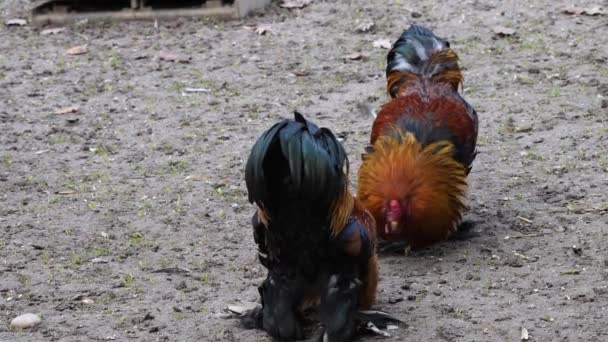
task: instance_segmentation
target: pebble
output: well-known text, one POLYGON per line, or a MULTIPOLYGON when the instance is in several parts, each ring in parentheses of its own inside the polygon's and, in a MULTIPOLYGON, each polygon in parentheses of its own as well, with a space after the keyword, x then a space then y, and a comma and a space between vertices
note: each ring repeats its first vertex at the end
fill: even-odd
POLYGON ((41 319, 38 315, 31 313, 26 313, 15 318, 11 321, 10 326, 13 329, 27 329, 35 326, 41 323, 41 319))
POLYGON ((85 298, 81 300, 81 303, 89 305, 94 304, 94 301, 91 299, 89 298, 85 298))
POLYGON ((398 297, 396 298, 389 298, 388 302, 390 303, 388 304, 395 304, 403 301, 405 299, 402 297, 398 297))

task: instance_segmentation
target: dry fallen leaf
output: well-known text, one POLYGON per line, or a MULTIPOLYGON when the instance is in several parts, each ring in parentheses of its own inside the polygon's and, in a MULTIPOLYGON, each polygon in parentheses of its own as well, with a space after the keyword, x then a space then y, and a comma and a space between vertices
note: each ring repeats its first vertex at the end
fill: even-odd
POLYGON ((233 314, 238 315, 242 315, 247 312, 247 311, 252 310, 259 306, 257 303, 250 302, 246 302, 242 304, 244 305, 238 305, 234 304, 227 307, 227 311, 231 312, 233 314))
POLYGON ((272 29, 270 24, 258 24, 255 30, 256 34, 260 35, 264 35, 267 33, 273 33, 272 29))
POLYGON ((588 16, 603 15, 607 13, 599 6, 595 6, 588 8, 584 8, 572 6, 563 8, 562 13, 574 15, 590 15, 588 16))
POLYGON ((381 38, 383 39, 378 39, 373 42, 373 47, 377 48, 390 49, 392 46, 392 44, 390 40, 385 38, 381 38))
POLYGON ((210 177, 204 174, 193 174, 186 177, 185 180, 194 180, 198 181, 210 179, 208 178, 210 177))
POLYGON ((505 37, 514 35, 516 31, 514 29, 501 26, 497 26, 492 29, 495 34, 496 35, 500 37, 505 37))
POLYGON ((69 55, 80 55, 88 53, 88 49, 87 45, 82 45, 78 46, 75 46, 71 48, 70 48, 65 52, 69 55))
POLYGON ((310 71, 305 69, 298 69, 300 70, 294 70, 292 73, 296 76, 301 76, 299 77, 308 76, 310 75, 310 71))
POLYGON ((64 27, 59 27, 57 28, 51 28, 45 29, 40 32, 42 36, 43 35, 52 35, 61 33, 66 31, 66 28, 64 27))
POLYGON ((280 6, 284 8, 293 9, 300 9, 305 7, 309 5, 312 1, 313 0, 284 0, 282 4, 280 6))
POLYGON ((262 60, 258 55, 252 55, 248 57, 248 60, 254 62, 258 62, 262 60))
POLYGON ((6 25, 9 26, 26 26, 27 24, 27 20, 19 18, 14 18, 16 19, 10 19, 6 21, 6 25))
POLYGON ((54 112, 54 114, 59 115, 75 113, 77 113, 80 111, 80 107, 76 105, 74 105, 72 106, 64 107, 59 109, 54 112))
POLYGON ((185 63, 189 63, 191 58, 191 57, 180 55, 172 52, 164 51, 160 51, 158 55, 159 59, 165 61, 174 62, 185 63))
POLYGON ((368 56, 359 52, 354 52, 356 53, 353 53, 343 56, 344 59, 353 60, 365 60, 369 57, 368 56))
POLYGON ((370 31, 375 27, 375 23, 372 21, 364 21, 356 27, 355 32, 364 33, 370 31))

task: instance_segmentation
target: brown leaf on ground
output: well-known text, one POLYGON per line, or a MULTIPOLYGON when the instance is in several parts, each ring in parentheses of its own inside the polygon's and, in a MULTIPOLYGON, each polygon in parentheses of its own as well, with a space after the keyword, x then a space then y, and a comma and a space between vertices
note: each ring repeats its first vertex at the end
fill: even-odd
POLYGON ((516 30, 511 28, 500 26, 496 26, 492 28, 492 30, 496 36, 501 37, 505 37, 514 35, 516 32, 516 30))
POLYGON ((292 73, 296 76, 302 77, 307 76, 308 76, 312 73, 308 70, 306 69, 301 69, 297 70, 294 70, 292 73))
POLYGON ((374 29, 375 27, 375 23, 372 21, 364 21, 356 27, 355 32, 362 33, 368 32, 374 29))
POLYGON ((372 43, 375 48, 391 49, 392 45, 392 44, 390 40, 385 38, 381 38, 376 40, 372 43))
POLYGON ((69 114, 73 113, 77 113, 80 111, 80 107, 76 105, 72 105, 74 106, 70 106, 62 108, 61 108, 55 111, 54 114, 59 115, 69 114))
POLYGON ((88 49, 87 45, 78 45, 80 46, 75 46, 71 48, 70 48, 65 52, 69 55, 80 55, 88 53, 88 49))
POLYGON ((264 35, 267 33, 273 33, 273 31, 270 24, 258 24, 255 30, 256 34, 260 35, 264 35))
POLYGON ((367 60, 368 58, 368 56, 364 54, 359 52, 354 52, 356 53, 353 53, 346 55, 343 56, 344 59, 356 61, 357 60, 367 60))
POLYGON ((175 62, 182 63, 189 63, 191 59, 192 58, 188 56, 184 56, 173 52, 165 51, 160 51, 158 54, 159 59, 163 61, 175 62))

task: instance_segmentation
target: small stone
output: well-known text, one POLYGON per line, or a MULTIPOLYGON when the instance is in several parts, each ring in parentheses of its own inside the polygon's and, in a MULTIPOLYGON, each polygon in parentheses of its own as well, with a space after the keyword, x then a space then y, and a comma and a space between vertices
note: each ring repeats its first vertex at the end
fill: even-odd
POLYGON ((422 17, 422 14, 418 12, 414 11, 411 14, 412 17, 414 18, 418 18, 422 17))
POLYGON ((434 290, 432 293, 436 296, 441 296, 442 292, 439 290, 434 290))
POLYGON ((402 297, 399 297, 395 298, 389 298, 388 302, 391 304, 395 304, 403 301, 405 299, 402 297))
POLYGON ((411 288, 411 284, 409 283, 407 283, 403 285, 401 287, 402 290, 410 290, 411 288))
POLYGON ((91 299, 89 298, 85 298, 81 300, 81 303, 89 305, 94 304, 94 301, 91 299))
POLYGON ((14 19, 10 19, 5 22, 6 26, 26 26, 27 24, 27 20, 25 19, 20 18, 16 18, 14 19))
POLYGON ((94 258, 89 262, 97 264, 104 264, 110 262, 106 259, 102 258, 94 258))
POLYGON ((31 313, 26 313, 15 318, 11 321, 10 326, 13 330, 14 329, 18 330, 31 328, 41 323, 41 319, 38 315, 31 313))
POLYGON ((408 301, 415 301, 416 299, 416 295, 408 295, 407 298, 408 301))

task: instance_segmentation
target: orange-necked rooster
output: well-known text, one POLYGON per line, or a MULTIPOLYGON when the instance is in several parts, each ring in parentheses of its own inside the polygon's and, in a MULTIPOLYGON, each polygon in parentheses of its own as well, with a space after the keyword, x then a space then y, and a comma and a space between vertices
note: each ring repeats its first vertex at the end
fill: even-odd
POLYGON ((413 24, 394 44, 387 57, 387 90, 392 99, 381 108, 374 121, 371 134, 371 146, 367 148, 359 174, 358 198, 376 219, 378 236, 387 241, 404 241, 411 247, 422 247, 445 239, 456 230, 462 218, 467 183, 466 179, 476 154, 476 143, 478 131, 478 121, 476 112, 461 96, 457 90, 464 80, 457 63, 459 57, 450 47, 449 42, 434 35, 429 29, 413 24))
POLYGON ((375 251, 374 219, 358 202, 348 189, 348 160, 344 149, 329 129, 318 127, 296 112, 294 120, 284 120, 269 128, 255 143, 246 166, 246 183, 250 201, 259 207, 252 219, 254 238, 259 250, 259 260, 268 270, 267 278, 259 288, 263 306, 247 312, 242 319, 246 327, 264 329, 273 337, 283 340, 302 339, 302 311, 305 307, 318 306, 319 317, 324 328, 323 341, 347 341, 351 339, 367 313, 359 310, 369 308, 374 302, 377 283, 377 259, 375 251))

